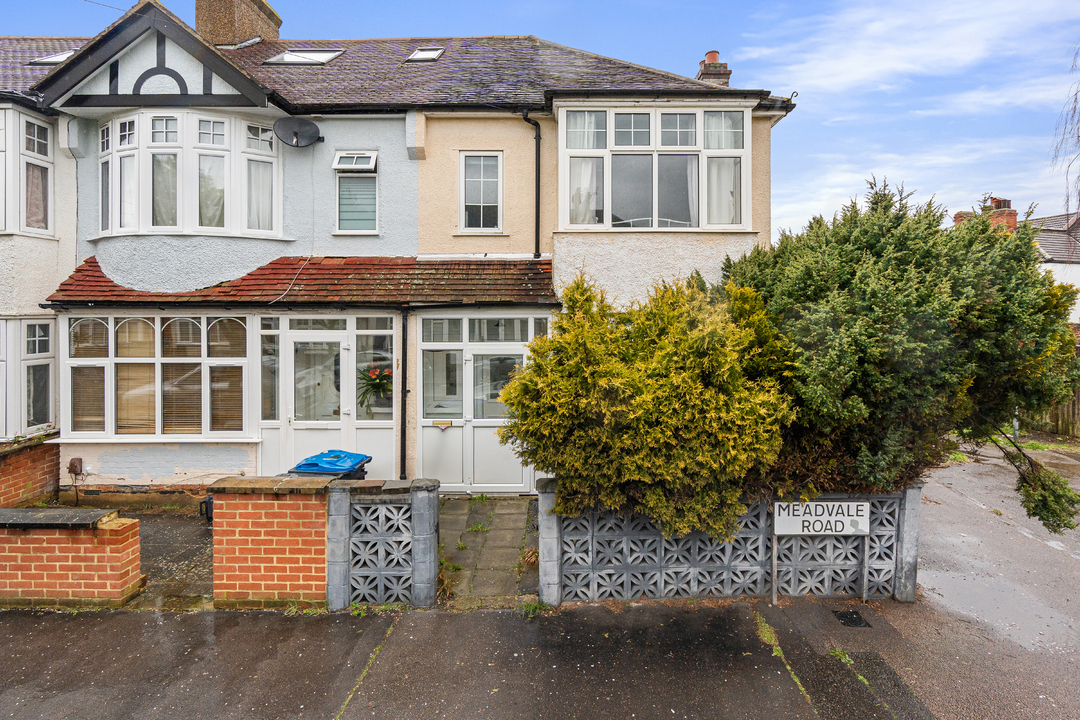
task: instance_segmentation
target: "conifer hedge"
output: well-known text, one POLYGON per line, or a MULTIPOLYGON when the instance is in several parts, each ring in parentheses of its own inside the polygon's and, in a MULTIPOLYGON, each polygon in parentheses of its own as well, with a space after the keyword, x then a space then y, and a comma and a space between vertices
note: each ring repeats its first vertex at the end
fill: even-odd
MULTIPOLYGON (((986 209, 955 228, 943 229, 944 210, 932 203, 913 205, 905 192, 872 183, 863 208, 853 201, 829 222, 817 216, 800 235, 784 234, 778 247, 725 263, 723 286, 708 286, 697 275, 687 283, 654 287, 647 301, 620 311, 581 276, 568 286, 550 335, 532 341, 530 362, 503 390, 509 421, 500 433, 526 463, 557 477, 556 512, 572 516, 597 506, 656 518, 668 536, 699 529, 720 536, 732 536, 745 499, 771 495, 812 497, 821 492, 889 492, 912 484, 956 446, 952 439, 995 440, 996 429, 1011 421, 1015 407, 1037 412, 1068 398, 1080 375, 1073 335, 1066 321, 1077 290, 1054 282, 1040 267, 1033 231, 1025 222, 1014 234, 992 224, 986 209)), ((1080 497, 1058 476, 1016 450, 1007 454, 1020 472, 1017 488, 1028 511, 1055 533, 1074 526, 1080 497)))

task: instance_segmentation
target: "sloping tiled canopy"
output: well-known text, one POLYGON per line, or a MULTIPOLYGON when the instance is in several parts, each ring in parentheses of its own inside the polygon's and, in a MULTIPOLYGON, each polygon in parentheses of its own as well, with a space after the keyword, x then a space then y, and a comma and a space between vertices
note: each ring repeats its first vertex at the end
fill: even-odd
POLYGON ((107 277, 94 257, 89 257, 48 299, 51 303, 76 305, 175 302, 206 304, 253 304, 314 305, 337 304, 378 305, 485 304, 525 304, 558 305, 553 288, 550 260, 423 260, 405 257, 281 257, 237 279, 194 291, 174 293, 141 291, 123 287, 107 277))

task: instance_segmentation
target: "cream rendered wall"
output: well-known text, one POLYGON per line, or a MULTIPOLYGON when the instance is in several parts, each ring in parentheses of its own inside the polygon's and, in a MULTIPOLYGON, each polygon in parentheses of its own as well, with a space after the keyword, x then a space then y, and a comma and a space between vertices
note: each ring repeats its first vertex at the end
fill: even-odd
POLYGON ((756 116, 752 120, 752 217, 753 227, 757 234, 757 245, 765 250, 771 246, 771 129, 777 118, 756 116))
MULTIPOLYGON (((490 114, 448 113, 444 114, 428 114, 417 120, 416 140, 419 160, 419 250, 421 254, 534 253, 535 163, 534 128, 516 114, 490 114), (466 234, 459 227, 459 156, 462 151, 503 151, 503 232, 499 234, 466 234)), ((557 130, 554 117, 539 115, 534 117, 541 125, 541 252, 550 253, 557 215, 557 130)))

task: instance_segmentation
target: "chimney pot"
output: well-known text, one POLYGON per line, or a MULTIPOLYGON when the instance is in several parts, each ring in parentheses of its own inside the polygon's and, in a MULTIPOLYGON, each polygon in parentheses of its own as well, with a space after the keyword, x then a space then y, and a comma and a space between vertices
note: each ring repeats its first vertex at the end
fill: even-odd
POLYGON ((706 53, 705 58, 705 63, 719 63, 719 51, 715 50, 711 50, 706 53))

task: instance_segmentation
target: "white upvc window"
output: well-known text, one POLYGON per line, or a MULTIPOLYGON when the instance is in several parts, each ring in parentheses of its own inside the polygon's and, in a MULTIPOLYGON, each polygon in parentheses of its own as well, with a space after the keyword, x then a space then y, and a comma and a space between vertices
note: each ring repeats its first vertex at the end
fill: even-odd
POLYGON ((674 104, 662 108, 628 104, 616 107, 571 106, 560 109, 560 227, 575 230, 658 230, 663 231, 750 230, 750 178, 749 107, 684 107, 674 104))
POLYGON ((213 437, 241 437, 245 428, 245 386, 248 369, 247 350, 248 318, 223 315, 174 315, 160 316, 139 315, 74 317, 68 319, 65 370, 66 389, 65 429, 77 437, 182 436, 213 437))
POLYGON ((344 151, 336 153, 333 167, 337 172, 337 229, 335 234, 344 234, 369 235, 378 233, 378 178, 376 172, 377 153, 373 151, 344 151))
POLYGON ((20 188, 21 230, 32 234, 53 235, 53 179, 54 175, 52 145, 53 126, 27 115, 19 115, 22 139, 20 145, 20 188))
POLYGON ((281 235, 281 184, 278 151, 272 129, 236 118, 214 115, 212 111, 180 112, 170 115, 143 112, 114 119, 99 128, 99 198, 101 234, 167 233, 247 235, 261 237, 281 235))
POLYGON ((459 179, 459 227, 461 232, 471 234, 501 233, 503 228, 503 153, 499 151, 488 152, 480 151, 462 151, 459 155, 460 160, 459 179))
POLYGON ((24 432, 31 433, 40 430, 53 423, 53 379, 55 371, 55 351, 52 335, 54 324, 50 319, 45 321, 33 319, 22 321, 24 343, 20 374, 23 403, 22 424, 24 432))

